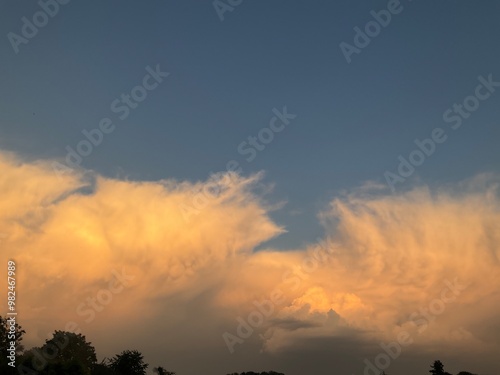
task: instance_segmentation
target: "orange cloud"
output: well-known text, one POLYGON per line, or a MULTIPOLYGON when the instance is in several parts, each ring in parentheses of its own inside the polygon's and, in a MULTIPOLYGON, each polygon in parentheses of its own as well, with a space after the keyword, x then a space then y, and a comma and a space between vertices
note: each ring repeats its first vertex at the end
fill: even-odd
POLYGON ((256 309, 255 302, 270 299, 273 292, 281 292, 281 301, 257 331, 265 351, 281 350, 304 338, 336 336, 359 332, 368 337, 390 338, 403 329, 413 332, 417 343, 432 342, 480 343, 499 346, 498 337, 492 337, 485 322, 496 317, 500 311, 498 288, 500 280, 500 202, 495 177, 480 176, 455 189, 432 190, 422 187, 397 195, 372 194, 363 190, 335 199, 318 217, 325 229, 326 250, 318 252, 317 244, 288 251, 252 251, 259 245, 285 231, 268 217, 271 207, 252 191, 262 176, 243 177, 231 174, 220 180, 220 193, 204 203, 203 209, 186 221, 181 206, 188 203, 212 181, 192 183, 169 180, 154 182, 124 181, 97 176, 72 175, 61 178, 53 172, 48 162, 21 162, 17 156, 0 153, 1 231, 7 235, 2 240, 1 263, 13 258, 18 262, 19 308, 31 342, 36 343, 37 330, 61 328, 61 322, 74 321, 91 337, 98 337, 101 329, 120 331, 145 317, 161 320, 166 330, 178 330, 180 302, 214 313, 199 317, 221 334, 207 336, 206 340, 224 348, 222 332, 236 329, 238 315, 245 318, 256 309), (411 315, 429 307, 456 278, 468 286, 432 320, 433 329, 420 334, 411 315), (88 324, 78 308, 113 284, 116 271, 134 276, 123 292, 111 294, 112 302, 95 312, 95 320, 88 324))

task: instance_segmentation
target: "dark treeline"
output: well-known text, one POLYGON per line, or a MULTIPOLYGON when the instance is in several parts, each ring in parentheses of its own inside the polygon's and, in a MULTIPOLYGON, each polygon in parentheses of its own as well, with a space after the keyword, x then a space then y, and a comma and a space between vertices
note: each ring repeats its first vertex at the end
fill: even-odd
MULTIPOLYGON (((21 343, 25 332, 19 324, 11 324, 7 319, 0 316, 0 374, 11 375, 17 374, 22 375, 146 375, 149 364, 145 363, 142 353, 136 350, 125 350, 111 358, 107 358, 98 363, 94 347, 86 339, 82 334, 63 331, 54 331, 52 338, 48 339, 41 347, 34 347, 26 351, 21 343), (15 341, 15 348, 10 344, 15 341), (15 362, 15 367, 8 365, 15 362)), ((431 375, 453 375, 445 371, 441 361, 435 360, 429 371, 431 375)), ((232 373, 226 375, 286 375, 272 370, 268 372, 252 372, 232 373)), ((176 375, 176 373, 167 370, 162 366, 153 367, 153 372, 158 375, 176 375)), ((456 375, 475 375, 469 372, 462 371, 456 375)), ((383 371, 381 375, 386 375, 383 371)))
MULTIPOLYGON (((2 354, 0 360, 0 375, 12 375, 16 374, 25 375, 145 375, 150 364, 145 363, 142 353, 136 350, 125 350, 111 358, 98 362, 95 349, 86 339, 83 335, 72 332, 60 331, 54 331, 52 338, 48 339, 41 347, 35 347, 25 351, 22 342, 25 331, 17 324, 11 324, 7 319, 0 316, 0 350, 2 354), (11 342, 15 342, 15 347, 11 347, 11 342), (14 364, 15 361, 15 368, 8 364, 14 364)), ((163 366, 153 367, 153 372, 158 375, 176 375, 176 373, 169 371, 163 366)), ((277 372, 271 371, 259 373, 245 372, 240 375, 285 375, 277 372)))
MULTIPOLYGON (((12 324, 6 319, 0 316, 0 348, 2 355, 0 359, 0 374, 5 375, 15 374, 26 375, 145 375, 149 365, 145 363, 142 353, 136 350, 125 350, 111 358, 98 363, 95 348, 86 339, 84 335, 63 331, 54 331, 52 338, 48 339, 41 347, 35 347, 25 351, 22 342, 25 331, 17 324, 12 324), (15 341, 15 348, 10 344, 15 341), (11 366, 15 360, 15 367, 11 366)), ((175 372, 168 371, 162 366, 152 368, 157 375, 175 375, 175 372)))

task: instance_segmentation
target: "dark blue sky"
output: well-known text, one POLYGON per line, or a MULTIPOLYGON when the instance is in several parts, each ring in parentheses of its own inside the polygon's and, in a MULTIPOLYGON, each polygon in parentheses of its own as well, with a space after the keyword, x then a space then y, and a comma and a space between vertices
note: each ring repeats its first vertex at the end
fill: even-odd
POLYGON ((370 180, 385 184, 384 171, 397 172, 399 154, 406 158, 415 148, 414 139, 429 138, 434 127, 443 127, 449 137, 397 190, 409 189, 416 181, 431 185, 462 180, 481 172, 498 171, 500 164, 498 148, 500 91, 493 94, 455 131, 441 119, 446 110, 475 92, 479 75, 500 81, 499 1, 401 1, 402 11, 348 64, 338 45, 342 42, 353 44, 355 26, 362 28, 373 18, 369 11, 387 9, 387 1, 244 1, 221 20, 210 1, 145 1, 69 2, 15 54, 7 35, 11 32, 21 35, 22 16, 31 20, 40 7, 36 2, 1 1, 0 16, 3 38, 0 50, 2 84, 0 88, 0 147, 31 159, 66 157, 66 146, 74 147, 83 139, 82 130, 96 128, 103 117, 113 118, 116 128, 81 164, 106 176, 145 180, 173 178, 180 180, 206 180, 210 173, 225 170, 227 161, 238 160, 245 176, 263 170, 267 173, 264 182, 275 184, 274 192, 267 198, 273 203, 286 200, 288 204, 272 216, 289 231, 273 242, 273 247, 286 248, 299 246, 323 234, 315 216, 331 198, 370 180), (157 66, 171 74, 122 122, 110 109, 110 103, 142 82, 147 66, 157 66), (281 111, 284 106, 297 117, 249 163, 237 150, 239 144, 269 125, 275 107, 281 111))

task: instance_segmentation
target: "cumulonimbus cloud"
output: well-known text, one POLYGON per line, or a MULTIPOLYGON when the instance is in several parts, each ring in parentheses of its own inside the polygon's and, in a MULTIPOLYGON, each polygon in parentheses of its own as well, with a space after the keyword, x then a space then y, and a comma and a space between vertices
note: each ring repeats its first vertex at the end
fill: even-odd
MULTIPOLYGON (((496 176, 480 176, 457 188, 430 189, 422 186, 398 195, 372 194, 362 191, 334 199, 319 215, 328 248, 328 257, 318 258, 313 273, 304 269, 304 260, 315 255, 316 244, 288 251, 253 251, 257 246, 282 233, 284 229, 269 218, 270 207, 253 190, 261 176, 230 176, 231 184, 226 186, 187 222, 180 207, 193 201, 193 197, 210 182, 191 183, 168 180, 155 182, 125 181, 94 175, 91 180, 77 174, 62 177, 54 173, 49 162, 22 162, 16 155, 1 153, 0 200, 0 223, 3 233, 1 261, 13 258, 18 262, 19 304, 27 331, 36 331, 37 325, 57 326, 59 321, 76 321, 90 332, 108 326, 128 325, 137 318, 137 306, 141 306, 141 316, 164 319, 174 313, 164 305, 171 299, 188 301, 198 298, 203 307, 218 312, 207 318, 206 324, 232 330, 238 316, 246 317, 255 307, 254 302, 266 299, 275 288, 282 292, 282 301, 259 329, 263 349, 270 352, 282 350, 306 338, 354 335, 389 339, 403 329, 414 332, 416 342, 470 342, 499 346, 498 336, 493 338, 483 322, 496 319, 500 310, 498 287, 500 280, 500 202, 496 176), (86 326, 76 312, 76 307, 106 285, 115 270, 123 270, 135 277, 125 294, 117 297, 91 325, 86 326), (439 297, 443 288, 456 279, 467 286, 442 315, 435 317, 434 328, 418 335, 409 316, 439 297)), ((212 339, 225 346, 219 336, 212 339)))
MULTIPOLYGON (((500 282, 500 204, 497 179, 493 176, 481 175, 454 188, 432 190, 423 186, 401 195, 388 195, 357 193, 333 200, 328 208, 319 215, 326 230, 327 243, 334 244, 333 255, 326 264, 314 271, 303 283, 303 294, 293 299, 283 312, 298 311, 304 318, 304 308, 316 321, 318 312, 323 314, 324 329, 315 328, 318 334, 330 330, 332 335, 344 333, 346 327, 363 331, 379 338, 394 339, 401 330, 411 332, 416 343, 445 342, 451 345, 470 346, 472 342, 475 348, 500 345, 498 338, 494 339, 486 328, 491 323, 497 324, 500 301, 498 290, 500 282), (440 301, 447 286, 454 283, 460 286, 460 295, 441 312, 440 301), (429 317, 429 330, 419 330, 415 322, 423 320, 426 313, 429 317), (327 315, 333 311, 341 317, 337 324, 333 325, 327 315)), ((281 343, 288 346, 295 336, 306 334, 295 332, 281 333, 281 343)), ((268 343, 269 347, 280 348, 271 336, 268 343)))

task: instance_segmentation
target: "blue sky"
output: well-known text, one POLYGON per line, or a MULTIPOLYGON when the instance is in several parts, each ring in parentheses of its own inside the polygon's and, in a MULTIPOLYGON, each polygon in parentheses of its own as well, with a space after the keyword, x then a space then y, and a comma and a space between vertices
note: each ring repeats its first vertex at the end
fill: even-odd
MULTIPOLYGON (((393 16, 390 24, 348 65, 338 45, 343 41, 353 44, 354 26, 362 27, 373 18, 369 11, 386 8, 386 2, 306 1, 243 2, 220 20, 211 2, 185 1, 136 3, 112 1, 103 3, 73 2, 61 6, 58 14, 15 54, 6 36, 1 51, 2 67, 0 147, 37 158, 64 157, 66 145, 77 145, 83 129, 95 128, 102 117, 111 116, 109 103, 141 82, 146 66, 158 64, 172 74, 81 164, 108 176, 127 176, 132 179, 155 180, 165 178, 205 180, 211 172, 224 170, 227 160, 241 160, 244 174, 266 170, 266 182, 276 183, 272 201, 287 200, 286 208, 272 214, 290 232, 277 239, 273 246, 293 247, 322 234, 314 215, 325 202, 344 189, 354 188, 369 180, 385 183, 383 172, 397 168, 397 156, 411 153, 414 139, 428 137, 432 129, 441 125, 443 111, 472 92, 478 75, 500 76, 497 45, 500 28, 496 18, 500 5, 493 1, 402 2, 403 12, 393 16), (237 145, 269 124, 273 109, 285 106, 298 117, 248 164, 237 151, 237 145)), ((496 146, 499 126, 495 123, 499 96, 488 101, 412 176, 432 185, 436 181, 457 181, 481 171, 497 170, 500 161, 496 146)), ((4 36, 10 31, 20 34, 23 16, 30 17, 40 8, 36 4, 2 1, 2 24, 4 36)))

